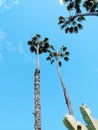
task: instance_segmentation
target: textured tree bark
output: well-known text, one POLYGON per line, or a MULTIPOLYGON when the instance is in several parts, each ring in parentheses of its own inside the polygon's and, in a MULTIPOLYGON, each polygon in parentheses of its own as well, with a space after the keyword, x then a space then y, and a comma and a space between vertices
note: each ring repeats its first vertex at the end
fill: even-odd
POLYGON ((41 111, 40 98, 40 70, 38 69, 35 70, 34 81, 34 98, 35 104, 34 108, 35 108, 34 112, 35 120, 35 125, 34 123, 35 130, 41 130, 41 111))
POLYGON ((69 114, 74 116, 71 103, 70 100, 66 87, 63 81, 63 79, 61 75, 60 68, 59 69, 58 57, 56 60, 57 70, 59 78, 61 82, 61 85, 63 89, 65 100, 68 108, 69 114))

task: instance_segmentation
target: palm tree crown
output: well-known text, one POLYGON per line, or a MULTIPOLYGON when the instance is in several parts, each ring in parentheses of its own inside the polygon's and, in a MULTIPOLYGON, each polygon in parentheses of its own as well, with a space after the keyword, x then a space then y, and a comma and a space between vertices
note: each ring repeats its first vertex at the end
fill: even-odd
POLYGON ((51 46, 49 47, 53 50, 49 52, 49 57, 48 55, 47 60, 49 60, 52 65, 55 61, 55 60, 59 60, 58 61, 59 66, 62 66, 62 61, 61 63, 60 58, 63 58, 65 60, 63 61, 68 61, 69 59, 69 57, 68 57, 70 53, 71 52, 67 51, 67 47, 63 45, 60 49, 61 50, 57 52, 54 48, 55 47, 51 46))
POLYGON ((84 0, 86 1, 80 0, 62 0, 62 1, 65 5, 68 12, 69 12, 69 16, 67 17, 60 16, 58 20, 58 24, 60 25, 61 29, 64 29, 65 31, 65 33, 78 33, 78 29, 79 30, 83 28, 82 21, 86 20, 85 19, 85 16, 98 16, 98 0, 84 0))

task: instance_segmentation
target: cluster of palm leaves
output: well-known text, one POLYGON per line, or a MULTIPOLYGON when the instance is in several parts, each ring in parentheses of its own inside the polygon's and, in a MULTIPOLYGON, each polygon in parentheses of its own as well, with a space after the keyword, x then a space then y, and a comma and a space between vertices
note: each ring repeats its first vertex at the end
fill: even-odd
MULTIPOLYGON (((33 53, 37 54, 38 44, 39 46, 39 54, 46 53, 48 53, 48 57, 46 58, 49 62, 50 61, 51 64, 53 64, 58 57, 58 61, 61 57, 62 59, 63 57, 64 61, 68 61, 69 59, 69 57, 68 57, 70 53, 69 52, 68 50, 67 52, 67 47, 63 45, 60 49, 61 50, 57 52, 53 45, 50 45, 49 43, 49 39, 47 37, 43 38, 45 39, 40 41, 41 37, 41 35, 40 34, 36 34, 29 42, 28 40, 28 44, 30 47, 30 51, 33 53)), ((61 60, 60 62, 59 60, 59 66, 63 65, 62 64, 61 60)))
POLYGON ((95 0, 86 0, 83 4, 83 5, 86 10, 86 11, 93 12, 98 12, 98 2, 95 0))
POLYGON ((33 37, 32 38, 29 42, 28 40, 28 44, 30 47, 30 51, 33 53, 37 53, 37 48, 39 51, 39 54, 46 53, 47 52, 49 47, 48 38, 46 37, 45 36, 44 40, 40 41, 41 35, 39 34, 37 34, 33 37), (38 48, 39 45, 39 49, 38 48))
POLYGON ((60 25, 61 29, 64 29, 65 31, 65 33, 78 33, 79 30, 83 28, 82 21, 86 20, 85 19, 85 17, 84 17, 82 12, 81 10, 84 6, 84 8, 88 13, 91 12, 98 12, 98 2, 97 4, 96 0, 85 0, 84 2, 81 0, 64 0, 64 3, 67 5, 66 8, 70 14, 70 15, 69 17, 65 17, 61 16, 58 18, 58 24, 60 25))
POLYGON ((77 17, 76 19, 74 18, 72 17, 74 16, 66 17, 66 18, 62 16, 60 16, 59 19, 58 25, 59 23, 61 27, 61 29, 65 29, 65 33, 78 33, 78 30, 83 28, 83 25, 80 23, 84 20, 86 19, 82 16, 77 17))
POLYGON ((65 60, 63 61, 68 61, 69 59, 69 57, 68 57, 70 53, 69 52, 68 50, 67 52, 67 47, 63 45, 60 49, 61 50, 57 52, 54 48, 53 46, 49 46, 52 47, 52 51, 50 50, 49 49, 49 54, 47 58, 45 58, 49 61, 50 61, 51 65, 52 64, 56 61, 54 60, 58 60, 59 67, 60 66, 62 66, 62 62, 58 59, 62 58, 65 60))

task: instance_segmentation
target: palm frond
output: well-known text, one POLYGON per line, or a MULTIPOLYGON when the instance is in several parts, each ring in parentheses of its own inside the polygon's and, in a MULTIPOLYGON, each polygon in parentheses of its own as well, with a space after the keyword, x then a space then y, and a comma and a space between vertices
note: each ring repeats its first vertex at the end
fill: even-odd
POLYGON ((41 35, 40 34, 36 34, 36 37, 41 38, 41 35))
POLYGON ((65 61, 69 61, 69 58, 65 56, 64 59, 65 61))
POLYGON ((60 60, 58 63, 60 67, 62 66, 62 62, 60 60))
POLYGON ((66 57, 67 56, 71 53, 67 51, 68 52, 65 52, 66 57))
POLYGON ((28 41, 28 45, 32 46, 30 45, 32 45, 32 41, 28 41))
POLYGON ((55 61, 53 58, 51 61, 51 63, 52 65, 55 61))
POLYGON ((30 49, 31 52, 36 52, 36 48, 33 46, 31 46, 30 49))

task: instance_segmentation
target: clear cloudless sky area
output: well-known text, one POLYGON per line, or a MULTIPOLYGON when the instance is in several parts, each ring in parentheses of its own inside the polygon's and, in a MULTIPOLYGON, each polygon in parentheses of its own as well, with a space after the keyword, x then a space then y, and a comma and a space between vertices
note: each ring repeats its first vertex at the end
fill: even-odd
MULTIPOLYGON (((70 62, 63 62, 63 66, 61 68, 61 72, 69 93, 73 108, 76 119, 84 123, 79 109, 80 105, 84 103, 90 108, 94 117, 98 119, 98 63, 98 17, 88 17, 84 23, 83 21, 84 29, 77 34, 65 34, 63 30, 61 30, 58 24, 58 17, 62 15, 67 17, 67 12, 64 6, 59 5, 59 0, 0 0, 0 130, 34 130, 34 118, 32 114, 34 110, 34 72, 36 65, 35 59, 35 55, 29 51, 29 47, 26 42, 31 39, 36 33, 40 33, 42 36, 42 40, 45 36, 49 38, 49 42, 55 46, 57 50, 63 45, 67 46, 70 53, 70 62)), ((67 130, 63 123, 63 118, 68 112, 64 99, 63 92, 59 80, 55 64, 51 65, 46 60, 46 54, 40 56, 41 82, 41 104, 42 130, 67 130)))

